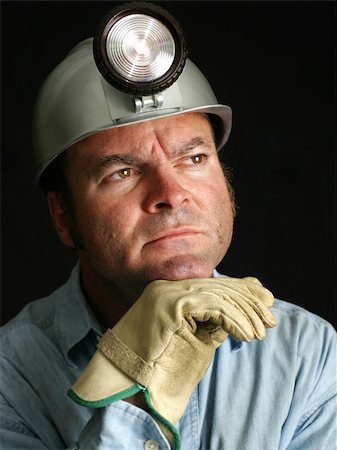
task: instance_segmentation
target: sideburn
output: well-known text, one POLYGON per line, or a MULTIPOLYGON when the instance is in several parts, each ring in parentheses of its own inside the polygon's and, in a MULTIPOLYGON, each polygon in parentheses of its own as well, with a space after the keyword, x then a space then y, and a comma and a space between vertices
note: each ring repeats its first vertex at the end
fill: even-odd
POLYGON ((68 173, 68 152, 71 150, 69 149, 63 152, 61 156, 58 159, 58 170, 59 178, 58 189, 60 196, 61 202, 61 206, 64 212, 66 225, 75 247, 78 250, 84 250, 85 246, 78 227, 76 217, 76 210, 74 201, 69 182, 68 173))
POLYGON ((220 161, 220 164, 226 181, 227 187, 230 197, 232 209, 233 217, 235 219, 237 213, 238 207, 236 200, 235 193, 232 183, 233 177, 232 169, 231 169, 224 164, 224 163, 220 161))
POLYGON ((68 191, 65 195, 61 193, 61 206, 65 215, 66 226, 67 226, 70 235, 73 241, 74 245, 77 250, 85 250, 83 239, 82 238, 77 224, 75 207, 72 195, 68 187, 68 191))

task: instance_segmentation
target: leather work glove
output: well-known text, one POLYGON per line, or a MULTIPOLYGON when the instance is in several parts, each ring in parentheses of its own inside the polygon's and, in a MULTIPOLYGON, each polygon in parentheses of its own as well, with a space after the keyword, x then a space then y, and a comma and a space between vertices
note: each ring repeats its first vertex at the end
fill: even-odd
POLYGON ((106 406, 117 400, 126 398, 142 390, 151 413, 158 422, 165 434, 171 442, 178 439, 173 426, 182 415, 192 392, 205 373, 213 358, 215 351, 229 334, 239 341, 250 341, 254 339, 263 339, 266 333, 265 328, 276 326, 276 321, 269 309, 274 301, 273 295, 255 278, 248 277, 243 279, 233 278, 219 278, 193 279, 178 281, 154 281, 147 286, 140 297, 113 328, 107 331, 100 340, 97 350, 87 367, 72 387, 68 393, 73 400, 85 406, 98 407, 106 406))

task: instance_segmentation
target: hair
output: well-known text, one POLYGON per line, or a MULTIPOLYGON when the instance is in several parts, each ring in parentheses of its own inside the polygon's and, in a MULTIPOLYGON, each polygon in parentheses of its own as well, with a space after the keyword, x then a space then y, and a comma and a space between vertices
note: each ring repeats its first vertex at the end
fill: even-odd
POLYGON ((69 182, 68 171, 68 154, 69 150, 66 150, 61 153, 50 163, 42 174, 39 183, 40 188, 46 193, 51 191, 56 193, 59 195, 61 206, 64 212, 67 228, 76 248, 79 249, 85 248, 77 225, 76 214, 76 210, 72 192, 69 182))
MULTIPOLYGON (((233 185, 233 169, 226 165, 223 159, 223 147, 218 150, 218 156, 223 173, 224 174, 231 201, 232 207, 233 217, 235 218, 237 211, 238 207, 236 201, 235 193, 233 185)), ((222 120, 217 116, 213 114, 203 114, 207 119, 210 125, 212 132, 214 143, 217 148, 219 144, 218 136, 222 136, 224 133, 224 126, 222 120)))

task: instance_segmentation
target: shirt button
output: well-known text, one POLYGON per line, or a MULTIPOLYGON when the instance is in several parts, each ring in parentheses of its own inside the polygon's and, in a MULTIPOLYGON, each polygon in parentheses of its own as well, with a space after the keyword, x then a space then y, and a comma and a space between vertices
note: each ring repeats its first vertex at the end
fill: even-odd
POLYGON ((150 439, 146 441, 144 445, 145 450, 158 450, 159 448, 159 443, 156 441, 152 439, 150 439))

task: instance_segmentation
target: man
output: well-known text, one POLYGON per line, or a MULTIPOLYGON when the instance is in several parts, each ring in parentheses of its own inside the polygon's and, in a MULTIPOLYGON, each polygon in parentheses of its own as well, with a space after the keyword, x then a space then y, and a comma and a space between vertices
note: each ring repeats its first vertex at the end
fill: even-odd
POLYGON ((18 317, 3 328, 2 392, 1 413, 3 448, 148 449, 152 448, 213 449, 302 449, 334 448, 336 400, 335 359, 336 333, 326 322, 293 305, 276 300, 271 315, 272 295, 254 279, 238 280, 219 276, 215 269, 227 250, 231 241, 234 209, 233 195, 217 154, 228 138, 231 120, 230 108, 218 104, 205 78, 189 60, 185 61, 185 45, 180 28, 169 15, 157 8, 121 6, 103 24, 93 44, 91 39, 80 43, 51 74, 42 88, 35 115, 35 140, 40 166, 39 183, 48 193, 49 208, 56 229, 64 245, 77 248, 79 262, 67 283, 48 298, 29 305, 18 317), (166 50, 170 62, 160 61, 158 74, 151 58, 158 48, 147 33, 127 35, 119 48, 132 67, 125 70, 109 42, 120 23, 120 33, 135 24, 148 30, 148 19, 167 43, 173 40, 179 55, 166 50), (139 13, 146 24, 139 25, 139 13))

